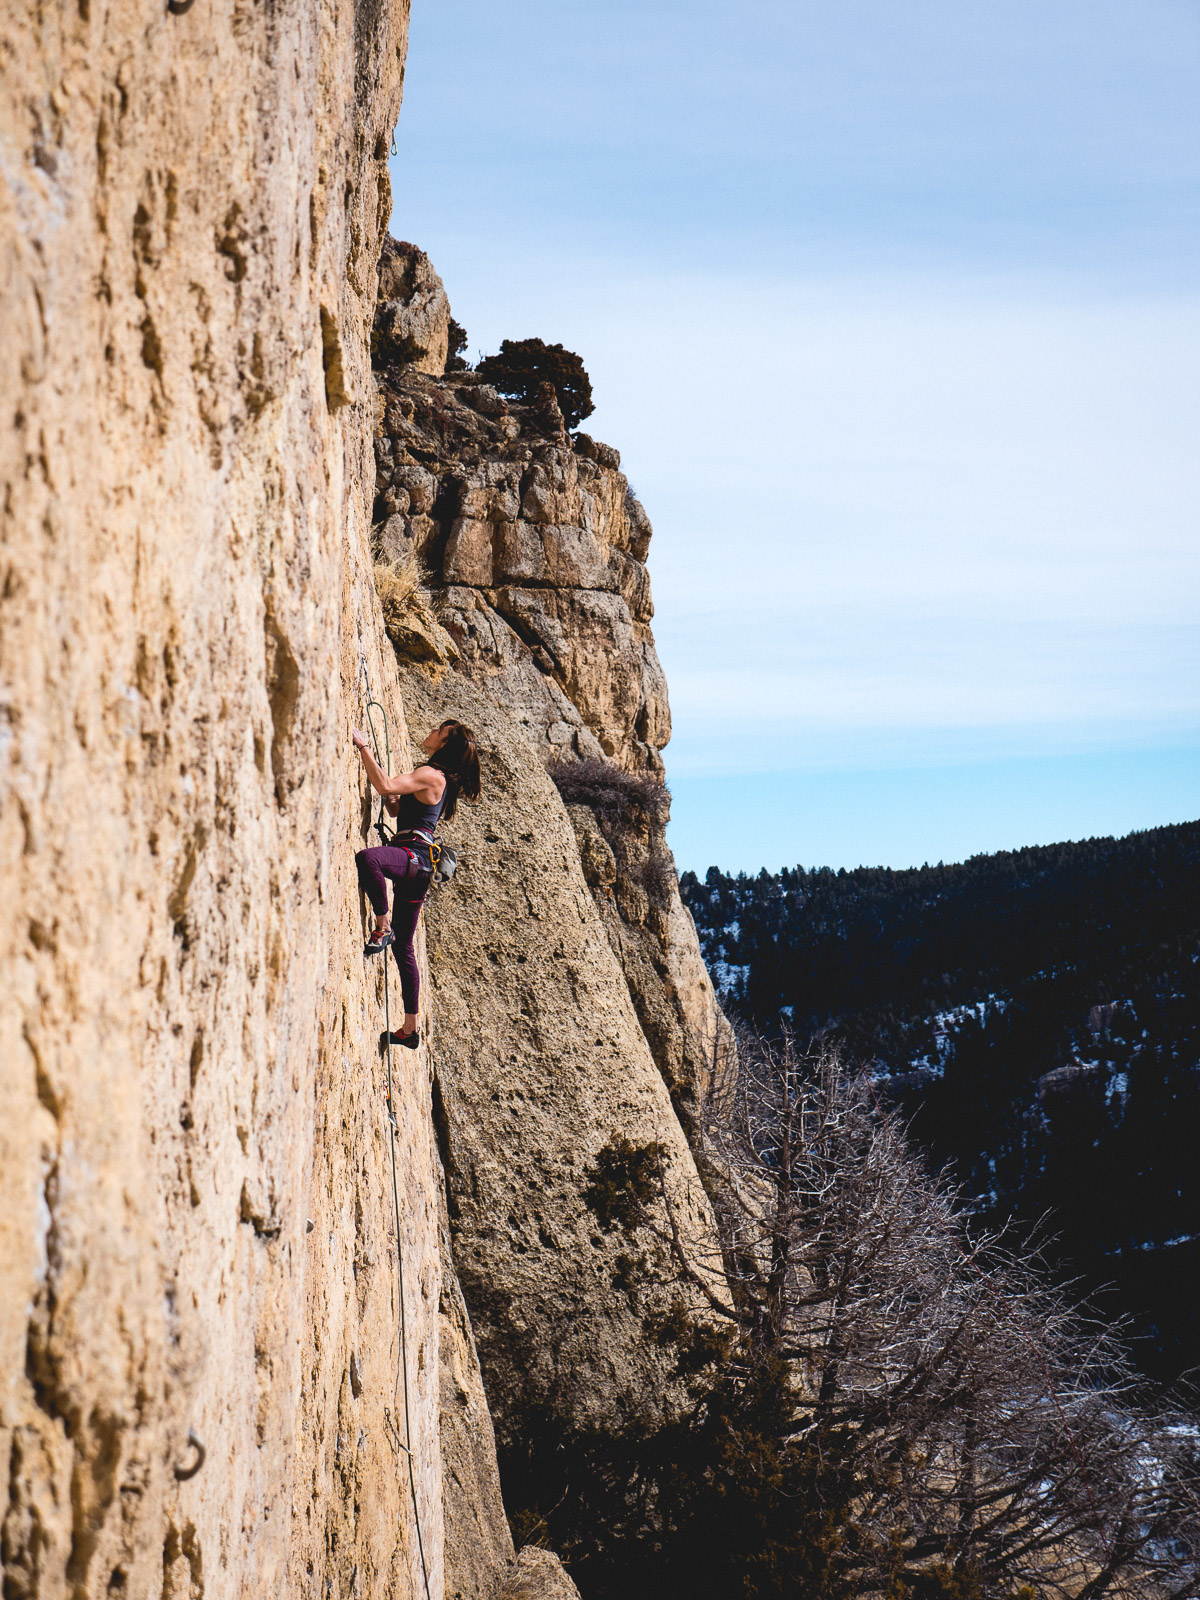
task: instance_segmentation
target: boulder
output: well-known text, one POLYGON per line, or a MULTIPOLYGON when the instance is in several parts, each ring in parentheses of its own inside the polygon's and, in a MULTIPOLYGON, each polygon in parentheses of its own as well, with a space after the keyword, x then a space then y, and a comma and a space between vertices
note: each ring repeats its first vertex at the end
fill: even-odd
POLYGON ((514 1567, 502 1587, 496 1600, 579 1600, 579 1591, 556 1555, 549 1551, 535 1546, 525 1546, 521 1551, 514 1567))
POLYGON ((396 366, 439 376, 445 373, 451 312, 445 289, 428 256, 416 246, 388 237, 383 241, 378 268, 379 288, 372 335, 372 358, 385 366, 396 366))

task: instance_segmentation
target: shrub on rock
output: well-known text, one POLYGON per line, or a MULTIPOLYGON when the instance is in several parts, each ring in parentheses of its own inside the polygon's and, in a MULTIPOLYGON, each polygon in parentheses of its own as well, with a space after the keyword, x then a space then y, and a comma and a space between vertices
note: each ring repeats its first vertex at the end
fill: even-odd
POLYGON ((467 331, 451 315, 448 325, 447 356, 446 371, 470 371, 470 364, 463 355, 468 342, 467 331))
POLYGON ((537 338, 519 340, 502 340, 499 354, 486 357, 476 369, 483 381, 494 386, 500 393, 523 404, 533 404, 538 400, 543 382, 551 382, 567 427, 573 429, 594 410, 590 380, 580 357, 560 344, 548 344, 537 338))

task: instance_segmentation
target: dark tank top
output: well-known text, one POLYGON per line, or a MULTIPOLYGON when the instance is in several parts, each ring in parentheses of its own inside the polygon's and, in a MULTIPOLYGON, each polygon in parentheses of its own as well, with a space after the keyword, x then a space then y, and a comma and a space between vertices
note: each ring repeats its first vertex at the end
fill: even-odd
POLYGON ((418 829, 432 838, 449 794, 448 778, 441 798, 437 803, 429 804, 421 801, 413 794, 398 796, 398 806, 394 821, 394 827, 398 842, 413 850, 427 871, 432 871, 428 844, 420 838, 404 837, 418 829))

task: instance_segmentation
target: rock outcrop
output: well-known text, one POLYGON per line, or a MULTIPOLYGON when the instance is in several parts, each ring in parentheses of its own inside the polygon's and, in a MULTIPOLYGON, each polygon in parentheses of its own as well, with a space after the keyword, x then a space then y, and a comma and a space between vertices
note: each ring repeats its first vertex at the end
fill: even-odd
POLYGON ((403 614, 391 628, 411 716, 462 718, 481 734, 485 795, 443 831, 463 856, 459 874, 426 911, 435 995, 435 1083, 454 1249, 501 1438, 511 1446, 531 1418, 553 1410, 567 1426, 598 1428, 670 1415, 669 1360, 645 1331, 679 1287, 627 1289, 621 1239, 606 1235, 585 1203, 590 1164, 610 1140, 661 1144, 677 1208, 697 1261, 720 1265, 711 1217, 689 1143, 711 1075, 731 1049, 664 838, 668 809, 660 751, 670 732, 666 689, 650 629, 649 522, 620 471, 618 452, 583 435, 567 436, 552 390, 535 407, 511 404, 469 372, 437 376, 381 364, 374 544, 385 589, 397 568, 425 573, 425 598, 449 638, 436 663, 423 646, 408 648, 403 614))
POLYGON ((378 265, 378 296, 372 335, 372 353, 376 362, 405 364, 411 371, 441 375, 446 370, 450 309, 444 287, 426 254, 413 245, 387 237, 383 242, 378 265))
MULTIPOLYGON (((584 871, 608 938, 625 974, 641 1027, 687 1131, 693 1135, 709 1075, 731 1049, 730 1034, 715 1000, 665 842, 668 799, 661 787, 662 754, 671 729, 666 684, 654 647, 648 558, 651 522, 620 471, 619 452, 582 434, 567 436, 552 392, 536 407, 508 402, 469 372, 434 377, 384 363, 380 372, 374 543, 385 586, 393 563, 423 570, 446 638, 438 655, 510 721, 569 796, 584 871), (597 806, 607 767, 658 787, 658 802, 597 806), (618 843, 621 871, 605 836, 606 828, 618 843)), ((401 659, 430 661, 434 651, 420 642, 406 650, 402 623, 391 633, 401 659)), ((409 627, 426 638, 416 607, 409 627)))
POLYGON ((461 654, 463 667, 507 707, 547 766, 568 756, 607 758, 627 768, 662 775, 661 750, 671 733, 666 685, 649 626, 653 611, 645 559, 652 530, 621 472, 616 450, 566 433, 552 390, 541 407, 517 407, 466 371, 441 378, 386 367, 381 376, 377 460, 376 547, 380 560, 393 561, 407 551, 429 569, 443 622, 461 654))
POLYGON ((485 788, 479 805, 464 805, 443 832, 461 856, 452 884, 435 892, 426 912, 433 990, 435 1098, 455 1260, 470 1311, 498 1431, 511 1443, 529 1412, 552 1409, 577 1426, 598 1427, 623 1416, 650 1425, 671 1402, 668 1361, 644 1331, 647 1314, 667 1311, 673 1291, 666 1285, 635 1294, 621 1290, 623 1237, 604 1232, 586 1203, 589 1171, 600 1147, 615 1138, 662 1143, 681 1228, 701 1260, 714 1256, 708 1201, 580 866, 577 844, 558 792, 505 711, 462 675, 450 675, 433 686, 412 672, 403 681, 411 716, 423 709, 430 724, 452 714, 474 726, 480 738, 485 788))

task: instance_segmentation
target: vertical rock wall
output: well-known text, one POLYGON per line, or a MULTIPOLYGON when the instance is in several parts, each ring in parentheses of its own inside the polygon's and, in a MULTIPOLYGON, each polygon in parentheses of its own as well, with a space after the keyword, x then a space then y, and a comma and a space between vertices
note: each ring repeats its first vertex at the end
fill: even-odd
POLYGON ((662 749, 671 737, 667 687, 651 632, 650 521, 621 472, 618 451, 583 434, 568 436, 552 392, 539 406, 508 402, 469 371, 436 376, 389 361, 387 341, 382 343, 374 544, 385 589, 389 563, 424 567, 440 621, 441 647, 414 615, 387 618, 400 656, 439 655, 474 686, 562 785, 579 840, 583 869, 651 1051, 687 1133, 696 1137, 700 1108, 713 1068, 731 1052, 731 1034, 717 1004, 665 840, 667 797, 662 790, 662 749), (622 806, 619 864, 586 804, 624 773, 631 793, 658 790, 658 804, 622 806))
MULTIPOLYGON (((507 401, 470 371, 432 374, 377 337, 380 402, 374 537, 381 594, 410 597, 384 606, 387 625, 402 662, 405 701, 431 721, 457 715, 479 733, 485 794, 443 830, 463 855, 459 873, 427 910, 435 1001, 435 1083, 454 1250, 503 1451, 522 1451, 535 1429, 653 1427, 677 1401, 670 1354, 651 1330, 674 1302, 704 1317, 701 1299, 663 1262, 631 1275, 627 1240, 601 1227, 588 1204, 589 1175, 600 1150, 614 1142, 660 1145, 678 1222, 697 1263, 720 1275, 720 1253, 692 1148, 707 1082, 729 1043, 666 846, 661 750, 671 729, 665 683, 654 645, 647 553, 652 530, 610 447, 566 431, 552 390, 533 405, 507 401)), ((401 318, 390 304, 376 325, 385 335, 401 318)))
POLYGON ((715 1260, 710 1213, 677 1115, 681 1087, 700 1083, 718 1020, 686 915, 647 905, 631 958, 544 764, 600 758, 656 782, 669 723, 643 560, 650 530, 605 447, 568 439, 552 400, 522 420, 477 382, 457 397, 437 374, 450 313, 436 275, 385 265, 385 347, 424 371, 422 395, 376 391, 368 359, 380 242, 390 203, 385 163, 404 73, 405 3, 75 0, 9 14, 0 59, 0 390, 10 414, 0 438, 0 1416, 4 1598, 113 1595, 379 1597, 570 1593, 571 1583, 545 1551, 512 1559, 475 1339, 489 1356, 502 1426, 520 1429, 522 1398, 562 1389, 575 1416, 661 1407, 665 1357, 645 1343, 646 1300, 672 1291, 651 1281, 632 1294, 585 1206, 586 1159, 614 1136, 662 1142, 684 1230, 715 1260), (380 1054, 385 969, 365 966, 352 850, 369 837, 370 809, 346 734, 373 694, 390 719, 393 765, 411 761, 400 681, 423 718, 456 698, 485 734, 493 763, 488 803, 461 825, 469 856, 461 887, 429 912, 437 959, 433 1050, 396 1053, 397 1241, 380 1054), (457 664, 451 684, 403 671, 412 656, 457 664), (425 597, 404 576, 411 559, 432 561, 442 581, 425 597), (376 487, 370 437, 382 412, 385 473, 376 487), (464 456, 453 431, 469 415, 481 434, 464 456), (449 1232, 464 1263, 465 1301, 449 1268, 449 1232), (526 848, 517 874, 502 857, 514 835, 526 848), (402 1380, 401 1282, 409 1383, 402 1380))
MULTIPOLYGON (((396 759, 408 752, 367 554, 373 409, 368 344, 380 230, 390 208, 385 159, 400 99, 408 7, 396 2, 76 0, 7 8, 0 68, 0 351, 2 523, 0 562, 0 1459, 4 1596, 424 1594, 405 1464, 388 1148, 380 1096, 381 971, 364 971, 352 852, 365 827, 362 785, 346 734, 361 712, 363 669, 391 714, 396 759)), ((402 1051, 397 1099, 414 1449, 431 1594, 441 1593, 436 1167, 424 1060, 402 1051)))
POLYGON ((581 869, 576 840, 558 793, 506 710, 458 673, 431 683, 415 670, 404 678, 406 701, 435 718, 455 715, 476 729, 480 742, 485 793, 442 830, 462 856, 452 884, 435 891, 426 911, 433 990, 435 1093, 455 1260, 480 1351, 491 1409, 502 1444, 511 1450, 548 1414, 571 1426, 603 1429, 634 1422, 645 1428, 670 1415, 679 1397, 669 1353, 647 1331, 647 1323, 677 1302, 699 1311, 698 1297, 670 1271, 629 1282, 627 1237, 603 1229, 587 1202, 590 1169, 602 1147, 614 1140, 661 1144, 678 1226, 699 1262, 720 1270, 707 1197, 581 869))

